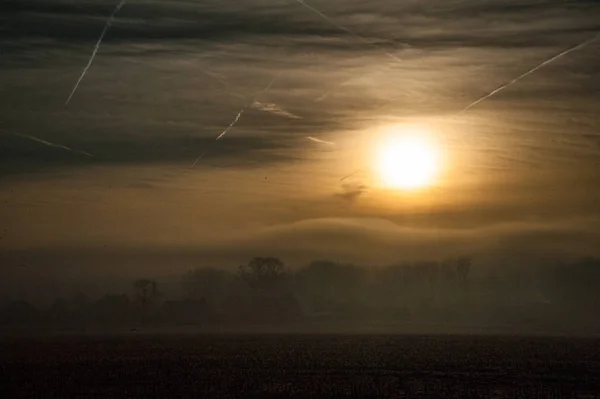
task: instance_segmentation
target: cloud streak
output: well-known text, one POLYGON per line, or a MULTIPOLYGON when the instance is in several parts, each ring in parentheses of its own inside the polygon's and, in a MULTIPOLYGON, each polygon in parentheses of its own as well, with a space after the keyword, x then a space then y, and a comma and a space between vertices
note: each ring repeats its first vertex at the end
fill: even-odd
POLYGON ((356 200, 367 190, 367 186, 360 184, 343 184, 341 192, 336 193, 336 197, 340 198, 347 201, 352 202, 356 200))
POLYGON ((292 113, 273 103, 265 103, 257 101, 254 101, 251 106, 253 108, 265 112, 271 113, 275 115, 289 118, 294 119, 301 119, 301 117, 292 113))
MULTIPOLYGON (((308 4, 302 0, 294 0, 307 9, 318 15, 323 19, 340 30, 345 32, 356 38, 364 43, 368 44, 372 46, 377 47, 377 46, 362 36, 351 30, 337 23, 329 17, 314 7, 308 4)), ((393 60, 397 62, 402 62, 402 60, 389 52, 383 50, 383 54, 384 54, 393 60)))
POLYGON ((335 144, 334 142, 324 140, 310 136, 307 136, 306 138, 311 141, 322 144, 332 145, 336 145, 335 144))
POLYGON ((85 151, 75 150, 67 146, 60 144, 55 143, 33 136, 21 133, 10 131, 4 129, 0 129, 4 133, 16 136, 40 143, 50 147, 62 149, 71 152, 84 155, 88 157, 94 157, 93 155, 85 151))
POLYGON ((97 52, 105 35, 112 23, 117 14, 120 10, 125 4, 127 0, 121 0, 119 4, 117 5, 108 19, 100 36, 95 46, 91 56, 87 64, 71 92, 65 104, 68 105, 84 77, 91 66, 95 58, 97 52))
MULTIPOLYGON (((240 119, 246 108, 253 105, 257 100, 260 95, 268 91, 279 77, 282 74, 280 70, 271 80, 265 88, 257 93, 252 101, 249 106, 246 106, 240 109, 236 116, 226 129, 221 132, 215 139, 215 142, 218 141, 228 133, 228 131, 234 127, 240 119)), ((192 165, 192 169, 206 153, 209 150, 204 150, 195 160, 192 165)))
POLYGON ((600 34, 597 35, 558 54, 543 62, 531 69, 499 87, 491 92, 473 102, 460 111, 459 115, 466 112, 473 107, 490 98, 512 85, 517 83, 517 82, 547 65, 553 62, 574 51, 581 49, 599 38, 600 34))

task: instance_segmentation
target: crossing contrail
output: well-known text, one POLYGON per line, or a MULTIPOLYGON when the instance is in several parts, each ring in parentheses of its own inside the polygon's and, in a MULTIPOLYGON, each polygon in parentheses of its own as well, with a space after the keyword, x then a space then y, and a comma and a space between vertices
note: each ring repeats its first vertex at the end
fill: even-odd
POLYGON ((328 98, 330 95, 339 90, 343 87, 350 83, 350 82, 356 78, 357 77, 353 77, 349 79, 348 79, 337 85, 318 97, 313 100, 313 102, 321 102, 328 98))
POLYGON ((351 81, 353 78, 344 81, 340 84, 339 84, 334 88, 329 90, 323 94, 313 100, 313 102, 322 102, 334 92, 340 89, 351 81))
POLYGON ((480 103, 486 100, 519 81, 529 75, 535 72, 541 68, 553 62, 574 51, 576 51, 584 47, 599 38, 600 34, 597 35, 556 55, 545 61, 510 81, 497 88, 491 92, 473 102, 460 111, 459 114, 461 114, 467 111, 471 108, 480 103))
MULTIPOLYGON (((215 138, 215 142, 221 139, 229 130, 235 126, 240 119, 242 115, 247 108, 252 106, 257 100, 260 95, 268 91, 279 77, 281 74, 280 70, 271 80, 266 87, 262 90, 256 93, 254 97, 250 103, 242 108, 240 110, 235 117, 231 123, 215 138)), ((209 149, 205 150, 196 158, 191 167, 193 168, 206 153, 209 149)))
MULTIPOLYGON (((343 87, 347 85, 357 78, 356 76, 353 76, 339 83, 332 87, 321 95, 313 100, 313 102, 319 102, 323 101, 329 97, 330 95, 339 90, 343 87)), ((376 70, 373 70, 360 75, 363 78, 373 75, 380 72, 380 68, 376 70)))
POLYGON ((90 157, 94 157, 93 155, 87 152, 73 149, 64 145, 55 143, 33 136, 3 129, 0 129, 0 131, 23 138, 25 138, 45 145, 50 147, 59 148, 70 152, 77 153, 90 157))
POLYGON ((263 90, 257 93, 252 101, 249 105, 243 107, 238 113, 234 119, 226 129, 220 134, 219 134, 215 140, 216 141, 220 140, 239 120, 242 115, 247 108, 256 102, 256 100, 262 93, 267 92, 278 78, 282 72, 278 72, 275 76, 263 90))
POLYGON ((98 50, 103 39, 105 35, 112 23, 116 15, 122 7, 126 2, 126 0, 121 0, 119 4, 117 5, 108 19, 100 36, 95 46, 91 56, 87 64, 75 85, 65 104, 68 105, 70 101, 87 72, 91 66, 98 50))
MULTIPOLYGON (((372 46, 376 46, 376 45, 357 33, 339 24, 323 13, 314 7, 308 4, 303 0, 294 0, 307 9, 317 14, 323 19, 335 27, 347 33, 361 41, 372 46)), ((402 60, 394 55, 386 51, 383 51, 384 54, 392 59, 397 62, 402 62, 402 60)))

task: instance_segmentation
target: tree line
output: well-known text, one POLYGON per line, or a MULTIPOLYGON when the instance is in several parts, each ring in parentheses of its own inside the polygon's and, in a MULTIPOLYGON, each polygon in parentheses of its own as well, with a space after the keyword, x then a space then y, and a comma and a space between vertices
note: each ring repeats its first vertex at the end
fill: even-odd
POLYGON ((82 293, 76 293, 66 298, 57 298, 48 307, 38 308, 23 300, 5 299, 0 305, 0 325, 5 326, 63 328, 122 327, 239 325, 263 323, 344 322, 376 323, 435 322, 460 323, 506 323, 563 322, 595 323, 600 300, 597 291, 600 286, 600 260, 591 258, 544 267, 535 274, 514 271, 475 276, 472 258, 460 257, 439 261, 406 262, 388 266, 368 267, 329 261, 316 261, 293 271, 279 259, 272 257, 256 257, 234 271, 202 266, 181 275, 179 295, 167 295, 161 291, 160 281, 150 278, 142 278, 132 282, 130 291, 116 295, 112 294, 93 299, 82 293))

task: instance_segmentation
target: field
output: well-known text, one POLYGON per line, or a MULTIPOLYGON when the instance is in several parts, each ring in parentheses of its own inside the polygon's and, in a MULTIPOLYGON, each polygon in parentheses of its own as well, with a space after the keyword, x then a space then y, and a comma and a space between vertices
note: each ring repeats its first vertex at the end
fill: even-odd
POLYGON ((194 397, 228 398, 237 397, 288 398, 332 397, 461 398, 600 398, 600 341, 592 339, 492 337, 480 336, 304 335, 252 335, 130 334, 117 336, 60 336, 41 338, 4 338, 0 343, 0 396, 5 397, 194 397))

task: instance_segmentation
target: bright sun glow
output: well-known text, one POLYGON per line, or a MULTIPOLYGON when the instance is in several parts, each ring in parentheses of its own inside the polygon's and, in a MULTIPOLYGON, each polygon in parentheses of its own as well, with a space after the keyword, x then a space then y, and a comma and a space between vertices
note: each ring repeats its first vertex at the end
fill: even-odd
POLYGON ((414 189, 424 187, 432 184, 438 172, 439 166, 439 155, 436 147, 421 134, 415 133, 411 134, 393 134, 388 138, 382 141, 376 151, 375 160, 377 173, 385 186, 401 189, 414 189))

